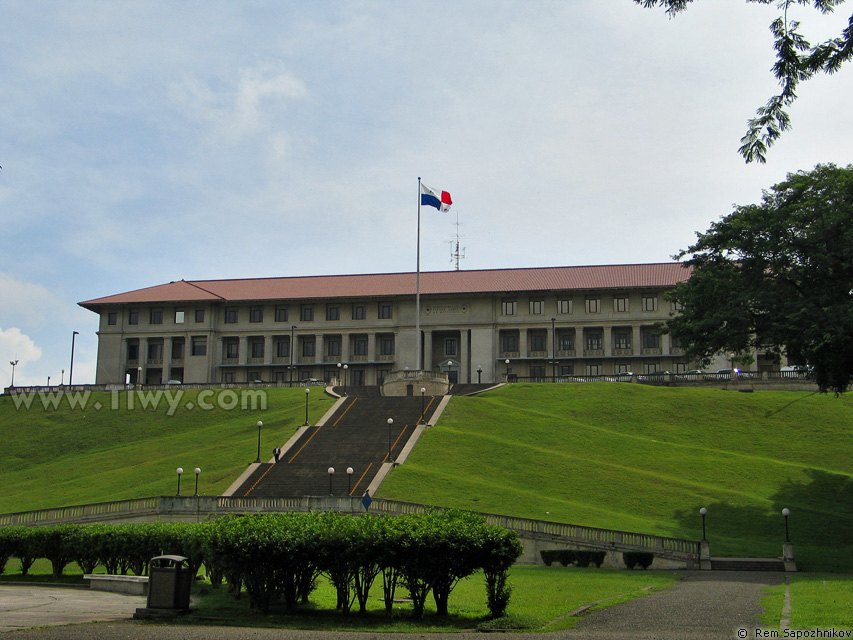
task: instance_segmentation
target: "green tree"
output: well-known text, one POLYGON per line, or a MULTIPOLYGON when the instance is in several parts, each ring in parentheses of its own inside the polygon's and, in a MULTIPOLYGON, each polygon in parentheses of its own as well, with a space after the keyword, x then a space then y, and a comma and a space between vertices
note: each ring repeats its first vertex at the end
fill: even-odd
MULTIPOLYGON (((769 25, 773 35, 776 57, 773 72, 781 87, 780 93, 771 97, 765 105, 757 109, 756 115, 748 121, 747 133, 741 139, 740 152, 747 162, 765 162, 767 150, 781 135, 783 131, 790 129, 790 118, 786 110, 797 98, 796 90, 799 83, 820 73, 833 74, 853 57, 853 15, 846 28, 836 37, 815 45, 810 44, 801 33, 799 21, 788 19, 788 10, 793 5, 813 5, 816 10, 822 13, 829 13, 846 0, 745 0, 749 3, 766 4, 776 3, 782 13, 769 25)), ((671 17, 684 10, 694 0, 633 0, 646 8, 662 6, 671 17)))
POLYGON ((690 247, 676 256, 692 268, 691 276, 667 295, 681 311, 665 324, 664 331, 679 339, 688 356, 705 363, 721 351, 745 355, 754 349, 786 356, 792 364, 810 368, 821 391, 845 392, 853 376, 853 165, 842 168, 829 164, 817 166, 813 171, 787 175, 787 179, 764 192, 761 204, 736 206, 734 212, 715 223, 690 247))

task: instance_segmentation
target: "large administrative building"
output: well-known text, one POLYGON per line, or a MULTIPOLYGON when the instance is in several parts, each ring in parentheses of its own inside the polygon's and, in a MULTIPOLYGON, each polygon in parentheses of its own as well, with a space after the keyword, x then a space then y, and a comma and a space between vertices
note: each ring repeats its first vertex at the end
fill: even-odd
POLYGON ((241 383, 257 381, 291 383, 306 380, 344 380, 351 385, 379 385, 391 371, 417 368, 448 373, 451 382, 489 382, 510 379, 683 371, 691 368, 678 345, 655 327, 673 311, 663 294, 690 275, 679 263, 434 272, 420 274, 420 319, 417 323, 416 273, 407 273, 194 281, 183 280, 79 303, 100 316, 96 383, 241 383))

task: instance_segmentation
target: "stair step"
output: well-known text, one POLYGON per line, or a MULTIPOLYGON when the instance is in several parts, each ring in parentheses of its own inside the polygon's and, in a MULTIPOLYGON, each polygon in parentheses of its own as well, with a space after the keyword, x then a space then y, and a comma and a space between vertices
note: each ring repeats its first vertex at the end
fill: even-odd
POLYGON ((785 572, 785 567, 784 562, 777 558, 711 558, 711 569, 721 571, 758 571, 785 572))

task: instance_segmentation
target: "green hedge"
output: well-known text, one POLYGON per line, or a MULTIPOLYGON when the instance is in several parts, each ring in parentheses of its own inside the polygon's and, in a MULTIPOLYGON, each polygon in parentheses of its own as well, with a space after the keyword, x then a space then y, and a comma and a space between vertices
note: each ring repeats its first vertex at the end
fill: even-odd
POLYGON ((119 525, 64 525, 37 528, 19 527, 0 528, 0 569, 10 557, 19 557, 24 575, 36 558, 48 558, 58 578, 67 564, 75 560, 85 573, 92 573, 99 564, 110 574, 145 574, 150 558, 166 554, 187 556, 194 575, 203 562, 215 587, 224 578, 237 598, 245 588, 252 608, 266 613, 273 602, 282 602, 290 609, 306 603, 319 575, 326 575, 337 591, 337 608, 347 614, 357 601, 360 612, 365 613, 369 590, 381 574, 386 611, 390 614, 397 585, 406 586, 412 599, 415 617, 422 617, 427 596, 433 595, 438 615, 447 615, 449 595, 460 580, 480 570, 484 571, 487 607, 494 618, 503 615, 508 605, 511 589, 507 582, 508 571, 523 550, 515 532, 488 525, 480 515, 456 510, 430 511, 422 514, 391 517, 314 512, 308 513, 259 514, 223 518, 203 523, 167 523, 119 525))
POLYGON ((591 566, 600 567, 604 562, 606 555, 606 551, 574 550, 542 550, 539 555, 547 566, 551 566, 554 562, 558 562, 563 566, 575 565, 579 567, 586 567, 591 566))

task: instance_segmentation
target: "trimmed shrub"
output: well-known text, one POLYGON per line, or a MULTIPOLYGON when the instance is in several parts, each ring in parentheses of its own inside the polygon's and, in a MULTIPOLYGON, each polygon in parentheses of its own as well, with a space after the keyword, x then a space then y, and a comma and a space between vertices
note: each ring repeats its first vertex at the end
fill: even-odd
POLYGON ((627 568, 632 569, 633 570, 635 566, 639 566, 644 569, 647 569, 653 563, 654 555, 652 552, 623 552, 623 560, 627 568))

